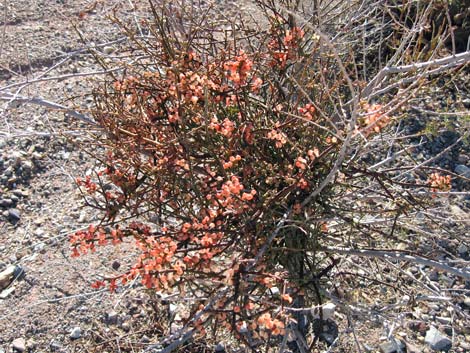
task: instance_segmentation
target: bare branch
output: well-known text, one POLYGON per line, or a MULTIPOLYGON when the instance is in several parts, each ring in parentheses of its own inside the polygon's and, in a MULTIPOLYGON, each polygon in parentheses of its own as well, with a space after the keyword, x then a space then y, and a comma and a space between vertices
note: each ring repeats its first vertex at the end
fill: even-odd
POLYGON ((427 266, 450 273, 465 279, 470 280, 470 272, 446 265, 446 264, 436 261, 417 256, 395 251, 375 250, 366 250, 335 247, 324 247, 320 250, 331 253, 350 255, 363 257, 380 258, 389 260, 408 261, 412 263, 416 263, 427 266))
POLYGON ((32 97, 16 96, 9 93, 4 93, 3 92, 4 96, 0 96, 0 100, 18 103, 26 103, 43 106, 50 109, 59 110, 72 117, 92 125, 96 125, 96 122, 91 118, 85 115, 67 107, 57 103, 53 102, 37 97, 32 97))

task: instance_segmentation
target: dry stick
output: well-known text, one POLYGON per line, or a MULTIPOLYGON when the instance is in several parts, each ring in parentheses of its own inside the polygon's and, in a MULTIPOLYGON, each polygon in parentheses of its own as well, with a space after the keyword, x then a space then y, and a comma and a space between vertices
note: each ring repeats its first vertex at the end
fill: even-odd
POLYGON ((5 43, 6 33, 7 22, 8 16, 8 4, 7 0, 4 0, 3 4, 4 8, 4 16, 3 20, 4 22, 2 28, 2 32, 0 42, 0 59, 1 57, 3 52, 3 48, 5 43))
POLYGON ((363 257, 380 258, 390 260, 407 261, 427 266, 450 273, 470 281, 470 272, 459 269, 436 261, 413 255, 410 255, 395 251, 377 250, 371 250, 357 249, 334 247, 321 247, 320 250, 329 253, 333 253, 359 256, 363 257))
MULTIPOLYGON (((51 81, 59 81, 64 80, 70 78, 83 77, 101 75, 106 75, 106 74, 118 71, 123 70, 123 68, 117 68, 113 69, 88 72, 78 73, 66 74, 57 76, 49 77, 42 77, 43 75, 39 76, 38 78, 17 83, 2 87, 0 87, 0 92, 11 88, 25 86, 23 85, 28 85, 40 82, 51 81)), ((2 94, 12 94, 7 92, 2 94)))
POLYGON ((390 74, 403 73, 425 69, 432 67, 438 67, 444 70, 456 66, 464 64, 470 61, 470 51, 468 51, 455 55, 449 56, 439 59, 407 65, 391 67, 386 66, 377 74, 363 90, 363 97, 369 97, 374 89, 386 76, 390 74))
POLYGON ((29 103, 46 107, 51 109, 63 111, 70 116, 87 123, 93 125, 97 124, 93 119, 85 115, 67 107, 54 102, 49 101, 38 97, 33 97, 15 96, 5 92, 4 96, 0 96, 0 100, 13 102, 24 103, 29 103))

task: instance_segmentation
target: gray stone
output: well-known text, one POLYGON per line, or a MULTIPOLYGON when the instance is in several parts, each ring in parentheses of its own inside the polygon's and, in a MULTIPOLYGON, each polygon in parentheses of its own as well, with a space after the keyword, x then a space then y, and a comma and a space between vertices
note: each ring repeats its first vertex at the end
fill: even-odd
POLYGON ((69 337, 72 339, 79 339, 81 337, 82 333, 81 328, 77 326, 78 327, 74 327, 70 332, 69 337))
POLYGON ((117 261, 113 261, 112 266, 112 267, 114 270, 118 270, 120 268, 121 264, 117 261))
POLYGON ((41 252, 41 254, 44 250, 45 251, 46 244, 42 242, 39 243, 34 246, 34 252, 41 252))
POLYGON ((110 54, 114 52, 114 48, 110 46, 104 46, 103 49, 103 53, 108 54, 110 54))
POLYGON ((456 173, 464 177, 469 178, 470 178, 470 168, 462 164, 460 164, 456 166, 454 170, 455 172, 456 173))
POLYGON ((111 325, 116 325, 118 322, 119 316, 117 312, 113 310, 109 311, 111 312, 106 313, 106 319, 105 317, 106 324, 111 325))
POLYGON ((432 281, 437 282, 439 280, 439 276, 438 272, 434 270, 435 271, 432 271, 429 275, 429 279, 432 281))
POLYGON ((26 349, 26 343, 24 339, 25 338, 16 338, 12 343, 13 350, 17 352, 24 352, 26 349))
POLYGON ((215 352, 218 353, 224 353, 225 351, 225 347, 222 343, 218 343, 215 347, 215 352))
POLYGON ((468 255, 468 247, 464 244, 460 244, 457 249, 459 256, 465 259, 468 255))
POLYGON ((436 316, 436 320, 442 324, 447 325, 448 325, 452 323, 452 319, 447 317, 438 316, 437 318, 436 316))
POLYGON ((429 330, 426 332, 425 341, 431 348, 432 349, 436 351, 445 351, 445 352, 449 351, 452 347, 452 342, 448 337, 441 333, 438 329, 433 326, 431 326, 429 330))
POLYGON ((406 351, 406 345, 400 340, 394 340, 391 342, 387 342, 380 345, 379 348, 381 353, 405 353, 406 351))
POLYGON ((13 208, 8 210, 8 217, 11 221, 16 222, 18 222, 21 218, 21 214, 19 210, 15 208, 13 208))
POLYGON ((55 341, 52 341, 50 344, 50 350, 53 351, 53 352, 62 350, 63 347, 62 346, 59 342, 55 341))
POLYGON ((1 200, 0 201, 0 207, 9 207, 13 205, 13 200, 10 198, 5 198, 1 200))
POLYGON ((459 346, 465 351, 468 352, 470 352, 470 343, 464 342, 460 342, 459 346))

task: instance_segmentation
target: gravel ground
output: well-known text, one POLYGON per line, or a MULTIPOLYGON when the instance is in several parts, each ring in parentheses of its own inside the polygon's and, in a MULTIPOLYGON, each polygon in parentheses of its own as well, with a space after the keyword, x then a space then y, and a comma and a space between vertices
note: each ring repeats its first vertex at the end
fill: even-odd
MULTIPOLYGON (((129 243, 117 248, 105 248, 92 255, 77 259, 71 258, 67 239, 68 235, 92 222, 97 216, 82 207, 81 198, 73 183, 75 177, 84 175, 93 168, 93 161, 77 146, 88 143, 81 130, 84 126, 60 112, 26 104, 17 106, 2 103, 0 132, 0 272, 12 265, 22 269, 23 274, 0 293, 0 353, 16 351, 43 352, 93 352, 142 351, 162 330, 159 323, 166 319, 160 310, 154 311, 154 302, 137 284, 115 294, 91 289, 90 284, 99 277, 119 273, 132 261, 134 253, 129 243)), ((4 1, 0 8, 1 47, 0 56, 0 87, 15 85, 9 90, 25 96, 36 96, 79 109, 90 104, 89 92, 92 83, 84 77, 71 77, 61 80, 47 80, 26 85, 21 84, 41 77, 78 74, 99 69, 88 54, 80 51, 86 46, 103 43, 98 49, 110 57, 119 49, 118 44, 107 44, 121 37, 115 26, 106 18, 117 5, 122 17, 133 20, 134 13, 144 15, 146 1, 24 0, 4 1)), ((437 328, 436 338, 451 340, 453 352, 470 352, 470 323, 461 318, 469 315, 470 284, 452 276, 434 272, 427 268, 411 266, 402 268, 427 286, 440 289, 451 289, 452 301, 422 302, 413 304, 405 297, 396 297, 396 302, 402 304, 397 321, 391 322, 390 316, 361 311, 338 314, 336 318, 341 335, 336 348, 331 352, 356 352, 356 338, 365 352, 387 351, 390 340, 387 333, 406 344, 408 352, 425 352, 432 351, 425 335, 437 328), (348 323, 352 318, 355 323, 352 330, 348 323)), ((442 237, 442 243, 437 245, 421 238, 420 245, 424 253, 434 257, 451 255, 463 261, 470 259, 468 233, 463 222, 447 225, 453 231, 452 235, 442 237)), ((460 98, 470 91, 467 80, 463 79, 458 85, 464 93, 448 101, 423 98, 419 103, 420 111, 404 124, 411 134, 425 121, 433 118, 426 111, 457 105, 468 110, 470 103, 460 98)), ((435 165, 462 174, 470 165, 468 144, 461 143, 438 157, 435 165)), ((418 161, 438 154, 459 137, 451 130, 445 130, 426 140, 416 153, 418 161)), ((357 283, 351 280, 357 287, 339 289, 346 297, 370 307, 375 301, 369 295, 385 296, 383 289, 368 282, 357 283)), ((469 197, 465 195, 442 203, 441 215, 468 221, 469 197)), ((458 190, 469 191, 468 183, 459 182, 453 186, 458 190)), ((233 2, 224 2, 218 10, 233 9, 233 2)), ((237 3, 252 14, 254 5, 237 3)), ((423 289, 417 285, 416 296, 423 289)), ((386 282, 398 281, 390 276, 386 282)))

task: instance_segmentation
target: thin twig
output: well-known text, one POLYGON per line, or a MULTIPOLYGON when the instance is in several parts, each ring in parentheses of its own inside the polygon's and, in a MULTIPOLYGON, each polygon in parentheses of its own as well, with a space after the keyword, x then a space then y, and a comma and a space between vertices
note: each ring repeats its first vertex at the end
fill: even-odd
POLYGON ((334 247, 322 247, 321 250, 330 253, 350 255, 365 257, 380 258, 390 260, 407 261, 427 266, 447 272, 468 280, 470 280, 470 272, 446 265, 446 264, 415 255, 411 255, 396 251, 376 250, 368 250, 334 247))

